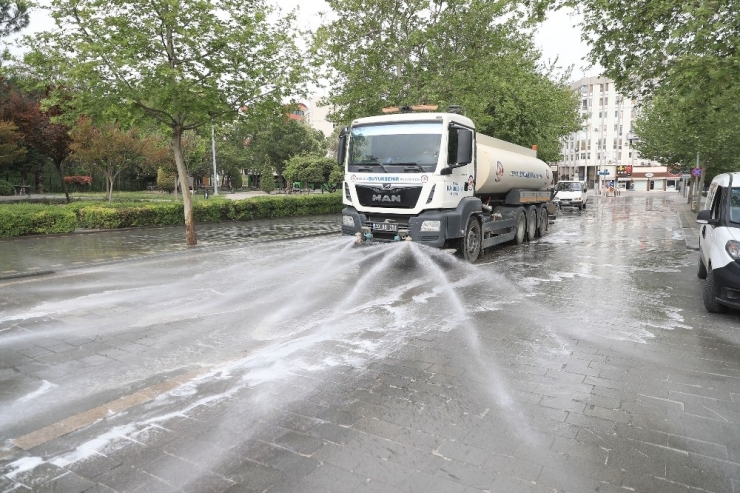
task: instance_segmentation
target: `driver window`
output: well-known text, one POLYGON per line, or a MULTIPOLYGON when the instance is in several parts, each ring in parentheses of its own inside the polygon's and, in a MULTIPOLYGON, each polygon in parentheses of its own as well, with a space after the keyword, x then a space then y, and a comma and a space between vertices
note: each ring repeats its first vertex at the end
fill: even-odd
POLYGON ((448 132, 448 157, 447 164, 455 164, 457 159, 458 143, 458 129, 454 128, 450 128, 448 132))
POLYGON ((718 186, 713 196, 713 200, 711 206, 711 219, 719 219, 721 214, 721 208, 722 198, 724 194, 724 188, 718 186))

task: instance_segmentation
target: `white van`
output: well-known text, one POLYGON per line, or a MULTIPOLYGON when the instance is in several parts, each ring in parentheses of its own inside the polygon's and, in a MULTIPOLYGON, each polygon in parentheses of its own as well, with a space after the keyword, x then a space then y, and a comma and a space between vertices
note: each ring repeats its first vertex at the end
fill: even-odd
POLYGON ((558 182, 555 189, 556 193, 552 201, 561 208, 567 208, 569 207, 581 210, 585 209, 588 199, 588 188, 586 182, 580 181, 567 181, 563 180, 558 182))
POLYGON ((699 211, 696 221, 701 224, 699 240, 700 244, 698 272, 698 278, 706 279, 703 291, 704 307, 710 312, 726 312, 728 307, 740 309, 740 172, 718 174, 711 182, 706 201, 706 210, 699 211))

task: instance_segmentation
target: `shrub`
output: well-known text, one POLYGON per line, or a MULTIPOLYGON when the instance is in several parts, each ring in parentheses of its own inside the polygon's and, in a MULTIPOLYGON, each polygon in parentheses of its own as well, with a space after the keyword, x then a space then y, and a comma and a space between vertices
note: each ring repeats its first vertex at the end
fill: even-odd
POLYGON ((174 191, 175 187, 175 174, 162 168, 159 168, 157 172, 157 186, 162 190, 170 193, 174 191))
POLYGON ((276 189, 275 183, 271 174, 263 173, 262 179, 260 181, 260 190, 264 192, 269 194, 271 192, 276 189))
POLYGON ((229 173, 229 178, 231 185, 232 189, 240 189, 243 185, 243 177, 240 171, 238 170, 229 173))
POLYGON ((15 190, 12 184, 4 180, 0 180, 0 196, 7 196, 14 195, 15 190))
POLYGON ((0 208, 0 237, 13 237, 37 234, 69 233, 77 229, 77 220, 74 212, 60 207, 37 205, 19 205, 15 204, 0 208))
MULTIPOLYGON (((130 227, 147 227, 185 224, 181 202, 152 203, 100 204, 81 201, 62 206, 27 204, 15 204, 0 206, 0 237, 10 237, 24 235, 71 232, 77 227, 88 229, 110 229, 130 227)), ((194 220, 198 223, 294 216, 339 213, 343 207, 341 195, 337 194, 297 196, 286 195, 276 196, 261 196, 237 201, 219 198, 196 201, 193 205, 194 220)))

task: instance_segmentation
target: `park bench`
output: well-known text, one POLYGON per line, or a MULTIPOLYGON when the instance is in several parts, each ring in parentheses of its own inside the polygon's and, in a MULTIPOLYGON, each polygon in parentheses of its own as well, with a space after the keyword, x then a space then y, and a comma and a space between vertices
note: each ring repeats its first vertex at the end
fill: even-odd
POLYGON ((31 191, 31 186, 27 185, 13 185, 15 195, 30 195, 31 191))

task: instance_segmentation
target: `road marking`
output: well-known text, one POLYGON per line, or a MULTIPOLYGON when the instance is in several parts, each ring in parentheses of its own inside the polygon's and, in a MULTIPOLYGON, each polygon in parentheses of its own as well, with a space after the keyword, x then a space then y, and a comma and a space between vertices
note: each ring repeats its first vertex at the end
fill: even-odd
POLYGON ((181 375, 114 400, 102 405, 77 414, 12 440, 13 444, 26 451, 101 420, 105 418, 149 401, 212 370, 208 366, 181 375))

